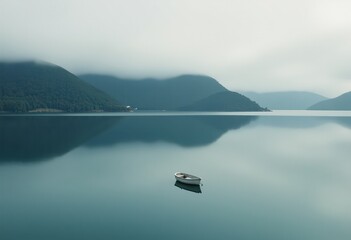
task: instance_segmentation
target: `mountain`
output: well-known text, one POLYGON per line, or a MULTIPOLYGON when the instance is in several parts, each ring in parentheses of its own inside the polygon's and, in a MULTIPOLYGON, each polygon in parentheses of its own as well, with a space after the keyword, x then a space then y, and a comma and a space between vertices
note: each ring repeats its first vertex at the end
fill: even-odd
POLYGON ((224 92, 219 92, 207 97, 187 106, 180 108, 181 110, 202 111, 263 111, 266 109, 261 108, 257 103, 252 101, 248 98, 240 94, 235 92, 226 91, 224 92))
POLYGON ((327 98, 318 94, 310 92, 296 91, 288 91, 284 92, 269 92, 265 93, 247 92, 240 92, 259 104, 261 106, 266 107, 273 110, 304 110, 314 104, 327 99, 327 98))
POLYGON ((29 62, 9 63, 0 63, 0 111, 11 112, 46 111, 82 112, 89 111, 120 111, 125 109, 114 99, 103 92, 88 84, 66 70, 58 66, 51 64, 28 61, 29 62))
POLYGON ((115 77, 103 75, 96 75, 90 74, 78 76, 88 83, 118 99, 122 103, 143 110, 174 110, 207 97, 215 93, 226 91, 229 91, 214 79, 210 77, 198 75, 183 75, 178 77, 170 78, 162 80, 152 79, 133 80, 129 79, 123 79, 115 77))
POLYGON ((313 105, 308 109, 312 110, 351 110, 351 92, 347 92, 335 98, 322 101, 313 105))

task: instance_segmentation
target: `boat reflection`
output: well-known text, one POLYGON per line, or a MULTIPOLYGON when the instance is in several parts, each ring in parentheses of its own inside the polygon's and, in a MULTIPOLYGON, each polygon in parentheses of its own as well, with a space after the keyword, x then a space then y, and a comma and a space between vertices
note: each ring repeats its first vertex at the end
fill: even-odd
POLYGON ((201 188, 199 185, 191 185, 182 183, 178 181, 176 181, 174 185, 177 187, 178 187, 185 190, 197 193, 202 193, 201 188))

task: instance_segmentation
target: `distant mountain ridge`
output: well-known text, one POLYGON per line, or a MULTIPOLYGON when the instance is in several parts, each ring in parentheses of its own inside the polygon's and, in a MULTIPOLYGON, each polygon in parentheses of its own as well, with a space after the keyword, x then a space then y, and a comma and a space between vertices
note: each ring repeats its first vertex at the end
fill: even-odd
POLYGON ((9 63, 0 62, 0 111, 11 112, 46 111, 80 112, 91 111, 122 111, 126 108, 121 105, 117 101, 103 92, 88 84, 66 70, 58 66, 52 64, 30 61, 25 62, 9 63))
POLYGON ((207 76, 199 75, 182 75, 177 77, 160 80, 152 79, 145 79, 137 80, 123 79, 111 76, 93 74, 79 75, 79 77, 99 89, 106 92, 117 99, 124 104, 143 110, 164 110, 207 111, 264 111, 257 104, 249 100, 244 96, 230 91, 223 86, 215 79, 207 76))
POLYGON ((335 98, 330 99, 322 101, 313 105, 309 107, 309 110, 351 110, 351 92, 347 92, 335 98))
POLYGON ((78 76, 88 83, 114 97, 124 104, 144 110, 175 110, 180 107, 184 106, 218 92, 226 91, 227 89, 220 84, 214 79, 210 77, 198 75, 182 75, 177 77, 160 80, 150 78, 137 80, 129 79, 124 79, 106 75, 87 74, 78 76))
POLYGON ((256 101, 260 106, 268 108, 274 110, 305 110, 314 104, 327 99, 327 98, 321 95, 312 92, 300 91, 283 91, 281 92, 268 92, 264 93, 248 92, 240 92, 254 101, 256 101))
POLYGON ((240 94, 235 92, 226 91, 222 92, 216 93, 187 106, 180 108, 180 110, 203 111, 263 111, 267 110, 260 107, 257 103, 252 101, 248 98, 240 94))

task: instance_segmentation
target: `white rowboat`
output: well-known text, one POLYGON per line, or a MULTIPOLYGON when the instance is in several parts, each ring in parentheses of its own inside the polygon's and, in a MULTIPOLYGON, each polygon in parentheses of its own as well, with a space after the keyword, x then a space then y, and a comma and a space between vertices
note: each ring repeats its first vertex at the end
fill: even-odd
POLYGON ((200 185, 201 178, 196 176, 195 176, 185 173, 178 172, 173 175, 175 175, 175 179, 180 182, 187 184, 194 185, 200 185))

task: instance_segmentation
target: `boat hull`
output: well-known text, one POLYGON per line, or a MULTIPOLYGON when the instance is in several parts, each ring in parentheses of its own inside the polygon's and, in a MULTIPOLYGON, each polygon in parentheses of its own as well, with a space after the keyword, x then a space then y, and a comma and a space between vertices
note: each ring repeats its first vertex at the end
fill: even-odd
POLYGON ((200 185, 201 179, 201 178, 188 174, 182 173, 176 173, 175 175, 175 179, 180 182, 185 184, 194 185, 200 185))
POLYGON ((193 185, 200 185, 200 181, 202 180, 190 180, 179 178, 176 177, 176 180, 182 183, 193 185))

